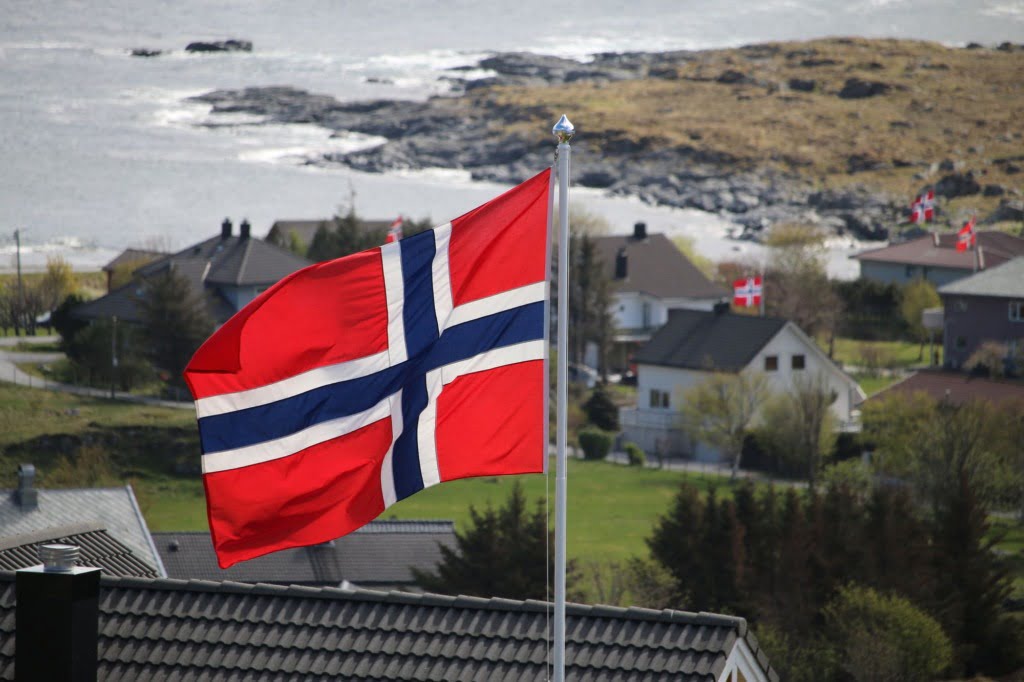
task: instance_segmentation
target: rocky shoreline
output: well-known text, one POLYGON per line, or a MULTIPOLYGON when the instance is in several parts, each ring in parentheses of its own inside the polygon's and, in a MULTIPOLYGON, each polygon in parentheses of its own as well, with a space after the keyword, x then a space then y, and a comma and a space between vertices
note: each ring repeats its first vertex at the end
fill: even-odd
MULTIPOLYGON (((554 143, 541 131, 529 138, 520 132, 523 122, 539 119, 554 121, 559 113, 499 103, 489 94, 495 89, 520 86, 533 87, 582 82, 605 83, 635 79, 675 79, 677 65, 701 58, 698 52, 598 54, 590 63, 518 52, 487 57, 474 67, 494 74, 479 80, 467 80, 457 68, 448 77, 452 92, 420 102, 389 100, 347 103, 287 86, 215 91, 192 98, 211 105, 213 114, 242 112, 262 116, 267 123, 313 123, 340 133, 353 132, 386 138, 385 144, 357 152, 325 154, 310 164, 341 164, 364 172, 383 172, 402 169, 451 168, 468 170, 474 179, 517 184, 552 162, 554 143)), ((758 166, 690 145, 660 146, 656 134, 649 137, 610 133, 589 136, 582 125, 573 148, 573 183, 622 195, 632 195, 652 204, 720 213, 743 227, 739 238, 758 239, 762 230, 774 223, 799 221, 819 224, 832 233, 867 240, 887 239, 889 227, 900 220, 905 202, 856 184, 837 190, 816 191, 810 179, 776 167, 758 166)), ((734 69, 717 75, 718 82, 735 84, 751 77, 734 69)), ((862 97, 879 94, 868 84, 862 97)))

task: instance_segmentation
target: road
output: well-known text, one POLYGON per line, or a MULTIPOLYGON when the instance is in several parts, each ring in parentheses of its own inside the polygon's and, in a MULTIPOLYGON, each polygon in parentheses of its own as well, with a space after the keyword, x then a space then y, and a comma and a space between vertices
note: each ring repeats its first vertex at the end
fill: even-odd
MULTIPOLYGON (((19 343, 30 344, 51 344, 59 341, 59 336, 37 336, 33 337, 0 337, 0 381, 27 387, 57 391, 90 397, 111 399, 110 390, 59 383, 32 376, 19 369, 16 365, 26 363, 49 363, 61 358, 64 354, 57 352, 27 352, 10 350, 19 343)), ((165 400, 149 397, 115 392, 114 399, 122 401, 181 409, 194 409, 191 401, 186 402, 165 400)))

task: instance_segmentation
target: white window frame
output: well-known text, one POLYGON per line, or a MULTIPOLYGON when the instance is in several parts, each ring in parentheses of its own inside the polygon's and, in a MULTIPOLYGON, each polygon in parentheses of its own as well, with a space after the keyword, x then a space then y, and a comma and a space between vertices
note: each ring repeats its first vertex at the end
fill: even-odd
POLYGON ((1008 319, 1012 322, 1024 322, 1024 301, 1009 301, 1008 308, 1008 319))

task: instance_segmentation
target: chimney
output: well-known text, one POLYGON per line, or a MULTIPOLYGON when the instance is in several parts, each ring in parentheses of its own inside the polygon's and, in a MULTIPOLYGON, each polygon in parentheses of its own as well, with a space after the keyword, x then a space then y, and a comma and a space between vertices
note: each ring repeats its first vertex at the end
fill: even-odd
POLYGON ((229 218, 225 218, 221 225, 221 239, 227 239, 231 237, 232 229, 232 223, 229 218))
POLYGON ((730 308, 730 303, 725 301, 719 301, 714 304, 713 308, 713 312, 717 315, 721 315, 729 312, 730 308))
POLYGON ((625 247, 618 249, 615 264, 615 279, 622 280, 626 279, 628 276, 628 255, 625 247))
POLYGON ((35 468, 33 464, 22 464, 18 466, 18 487, 16 493, 16 500, 22 511, 28 512, 38 508, 38 491, 34 488, 35 468))
POLYGON ((95 682, 97 678, 98 656, 98 629, 100 569, 75 566, 80 550, 74 545, 49 544, 40 546, 39 554, 42 565, 16 571, 16 592, 15 681, 20 682, 43 680, 58 680, 62 682, 95 682))
POLYGON ((633 238, 636 240, 644 240, 647 238, 646 223, 644 222, 636 222, 634 225, 634 231, 633 238))
POLYGON ((240 238, 243 240, 250 238, 251 228, 250 224, 247 219, 243 219, 240 225, 240 238))

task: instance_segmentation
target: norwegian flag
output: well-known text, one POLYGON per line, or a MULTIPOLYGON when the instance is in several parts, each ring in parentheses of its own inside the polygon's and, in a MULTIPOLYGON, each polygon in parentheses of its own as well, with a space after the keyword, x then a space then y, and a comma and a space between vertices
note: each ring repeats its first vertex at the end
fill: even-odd
POLYGON ((552 172, 548 170, 450 223, 403 240, 300 270, 268 289, 227 322, 195 353, 184 374, 196 402, 210 530, 221 568, 277 550, 326 542, 363 526, 398 501, 439 482, 466 477, 541 472, 546 462, 548 239, 552 172))
POLYGON ((917 196, 911 206, 911 222, 919 224, 934 219, 934 190, 929 190, 928 192, 917 196))
POLYGON ((958 231, 958 238, 956 248, 957 252, 964 252, 976 245, 975 217, 973 217, 958 231))
POLYGON ((399 241, 402 237, 402 228, 404 220, 403 220, 402 216, 398 216, 390 225, 387 234, 385 243, 391 243, 399 241))
POLYGON ((760 306, 762 299, 762 278, 759 276, 734 280, 734 292, 733 305, 740 307, 749 307, 760 306))

